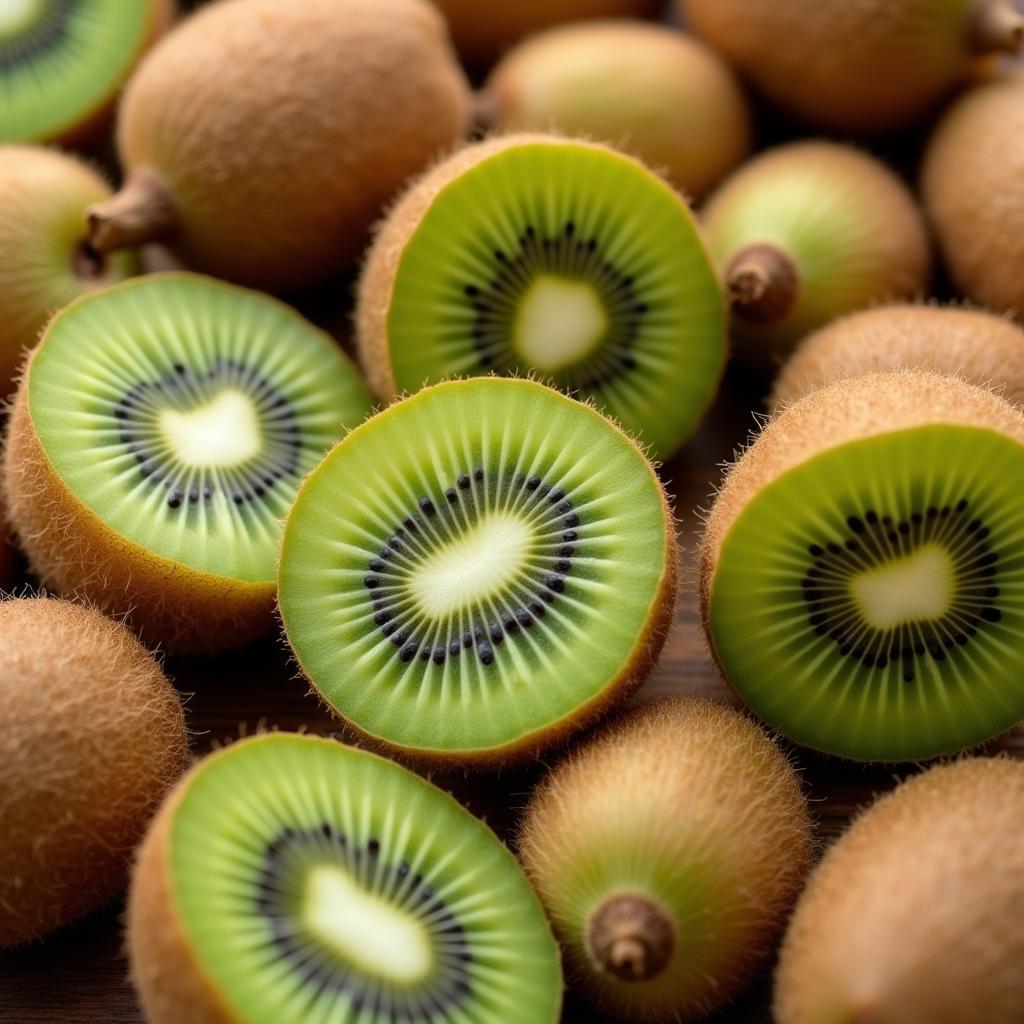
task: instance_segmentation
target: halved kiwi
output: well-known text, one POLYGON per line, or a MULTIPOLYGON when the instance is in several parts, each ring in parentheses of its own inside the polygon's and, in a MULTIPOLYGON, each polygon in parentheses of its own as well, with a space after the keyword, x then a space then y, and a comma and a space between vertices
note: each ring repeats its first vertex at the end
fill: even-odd
POLYGON ((0 6, 0 141, 36 141, 87 137, 106 120, 118 91, 144 50, 168 26, 174 11, 173 0, 5 0, 0 6))
POLYGON ((557 949, 541 909, 514 859, 488 828, 441 791, 395 763, 326 739, 274 733, 242 741, 204 760, 179 786, 165 804, 142 847, 132 885, 128 919, 132 975, 150 1024, 179 1024, 196 1021, 241 1024, 429 1024, 483 1022, 556 1024, 562 989, 557 949))
POLYGON ((528 755, 581 726, 638 684, 657 657, 671 618, 675 595, 676 547, 671 514, 657 476, 633 442, 598 412, 534 381, 478 378, 436 385, 396 404, 350 433, 305 480, 285 525, 280 561, 279 603, 287 638, 309 680, 333 709, 375 741, 425 761, 494 763, 528 755))
POLYGON ((136 279, 78 300, 55 317, 32 356, 17 393, 4 465, 10 517, 33 567, 47 585, 63 593, 79 593, 114 614, 126 614, 147 639, 178 649, 228 647, 270 627, 280 523, 302 478, 334 440, 370 412, 370 398, 351 364, 329 338, 278 301, 192 274, 168 274, 136 279))
POLYGON ((868 375, 824 387, 777 416, 730 471, 709 516, 701 557, 703 613, 713 650, 726 676, 755 711, 797 742, 828 752, 864 760, 916 760, 964 748, 1006 730, 1024 718, 1024 500, 1024 413, 996 395, 951 377, 920 371, 868 375))
POLYGON ((634 159, 603 146, 555 136, 509 135, 470 146, 436 167, 410 189, 385 222, 368 257, 360 285, 357 318, 360 355, 372 388, 384 399, 457 374, 532 373, 595 403, 650 447, 655 458, 668 457, 695 428, 717 388, 726 354, 724 301, 711 261, 686 204, 666 183, 634 159))

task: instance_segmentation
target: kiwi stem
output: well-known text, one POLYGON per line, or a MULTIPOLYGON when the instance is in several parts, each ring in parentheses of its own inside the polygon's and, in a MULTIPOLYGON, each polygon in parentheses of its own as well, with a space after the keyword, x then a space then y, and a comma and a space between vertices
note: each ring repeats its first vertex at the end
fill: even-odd
POLYGON ((619 893, 608 898, 593 912, 587 924, 586 941, 590 955, 600 970, 624 982, 648 981, 661 973, 671 959, 676 943, 675 925, 670 915, 657 903, 645 895, 634 893, 619 893))
POLYGON ((93 205, 87 209, 88 245, 99 254, 168 238, 178 227, 177 215, 168 192, 154 173, 143 170, 132 174, 119 192, 107 200, 93 205))
POLYGON ((500 121, 501 109, 501 102, 498 96, 489 91, 481 91, 474 94, 473 103, 473 125, 475 130, 482 133, 486 133, 493 129, 500 121))
POLYGON ((104 255, 96 251, 88 242, 83 239, 73 247, 71 260, 73 272, 78 279, 85 282, 96 282, 102 279, 106 271, 106 260, 104 255))
POLYGON ((1006 53, 1015 53, 1019 50, 1024 39, 1024 15, 1018 12, 1014 0, 980 0, 973 13, 969 31, 970 46, 979 54, 1006 53))
POLYGON ((766 325, 776 323, 788 314, 797 300, 799 289, 799 272, 793 259, 778 246, 767 243, 754 243, 741 248, 730 260, 725 273, 727 291, 733 312, 742 319, 754 324, 766 325))

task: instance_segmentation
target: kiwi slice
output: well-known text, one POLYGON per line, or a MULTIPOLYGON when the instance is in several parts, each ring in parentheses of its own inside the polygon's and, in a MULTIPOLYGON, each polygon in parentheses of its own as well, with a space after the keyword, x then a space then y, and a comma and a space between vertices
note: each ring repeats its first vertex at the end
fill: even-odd
POLYGON ((128 919, 132 974, 150 1024, 178 1024, 186 1020, 232 1021, 238 1024, 447 1024, 500 1021, 504 1024, 553 1024, 558 1020, 562 988, 557 948, 542 911, 515 860, 491 831, 443 792, 395 763, 323 738, 272 733, 242 741, 204 760, 166 802, 142 847, 132 885, 128 919))
POLYGON ((350 433, 304 481, 286 523, 280 558, 279 603, 287 638, 302 668, 322 697, 358 730, 395 750, 427 760, 489 763, 525 756, 582 725, 641 681, 660 651, 675 603, 676 551, 672 519, 661 484, 633 442, 598 412, 534 381, 477 378, 435 385, 389 408, 350 433))
POLYGON ((81 135, 98 116, 108 109, 143 50, 169 22, 174 7, 169 0, 6 0, 0 6, 0 135, 0 141, 39 141, 81 135))
POLYGON ((77 300, 54 318, 33 355, 17 395, 5 464, 11 520, 38 575, 59 592, 80 592, 113 614, 131 613, 132 622, 147 638, 178 649, 225 647, 270 627, 280 526, 300 480, 342 432, 366 416, 372 404, 352 365, 330 339, 278 301, 193 274, 170 274, 136 279, 77 300))
POLYGON ((476 144, 439 165, 408 192, 386 221, 370 253, 361 283, 357 316, 359 346, 368 378, 380 397, 387 398, 454 375, 532 373, 599 406, 650 447, 655 458, 668 457, 695 428, 717 388, 726 355, 723 297, 711 261, 685 203, 667 184, 634 159, 603 146, 551 136, 513 135, 476 144))
POLYGON ((757 713, 803 745, 860 760, 915 760, 961 749, 1008 729, 1024 717, 1024 647, 1017 641, 1024 626, 1024 413, 992 393, 949 377, 922 371, 868 375, 823 388, 779 414, 733 468, 711 511, 702 552, 702 586, 705 621, 716 657, 728 678, 757 713))

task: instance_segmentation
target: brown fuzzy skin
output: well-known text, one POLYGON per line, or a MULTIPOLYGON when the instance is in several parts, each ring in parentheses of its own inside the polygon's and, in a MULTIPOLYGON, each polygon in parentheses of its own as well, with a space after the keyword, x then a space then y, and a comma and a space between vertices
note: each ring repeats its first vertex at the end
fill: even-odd
POLYGON ((66 596, 77 596, 118 617, 125 616, 147 643, 158 643, 175 651, 212 651, 240 645, 272 628, 276 583, 249 583, 202 572, 147 552, 115 532, 77 498, 62 481, 45 452, 33 427, 28 402, 28 384, 32 364, 30 360, 18 390, 10 420, 2 470, 10 520, 29 562, 45 585, 66 596))
MULTIPOLYGON (((779 749, 756 725, 735 711, 700 698, 681 696, 659 700, 628 713, 558 765, 534 794, 522 825, 520 857, 551 917, 565 953, 567 971, 594 1005, 625 1019, 658 1021, 699 1019, 737 993, 769 955, 808 868, 812 852, 810 815, 797 776, 779 749), (677 947, 661 974, 647 981, 622 981, 598 970, 579 942, 599 905, 616 895, 616 878, 651 872, 651 877, 680 866, 696 871, 711 862, 715 878, 695 919, 715 922, 699 940, 681 930, 677 947)), ((666 895, 655 886, 640 894, 656 901, 666 895)))
POLYGON ((11 946, 45 934, 108 901, 124 886, 132 851, 168 787, 186 767, 188 747, 181 704, 158 663, 125 627, 88 608, 55 599, 21 598, 0 602, 0 722, 0 822, 0 947, 11 946))
POLYGON ((938 4, 935 0, 677 0, 691 28, 714 46, 776 103, 816 125, 839 132, 880 133, 902 127, 925 113, 970 74, 984 57, 1017 49, 1024 20, 1014 12, 1013 0, 960 0, 938 4))
POLYGON ((751 142, 751 125, 746 100, 732 71, 715 53, 695 39, 663 26, 621 20, 571 24, 528 39, 508 53, 488 78, 479 104, 491 116, 491 126, 501 131, 550 130, 606 141, 663 171, 679 190, 699 199, 748 153, 751 142))
POLYGON ((774 413, 828 383, 869 373, 906 369, 924 369, 957 377, 972 384, 996 390, 1013 404, 1024 404, 1024 331, 1005 318, 970 308, 901 304, 861 311, 838 320, 806 338, 789 359, 775 381, 769 405, 774 413))
POLYGON ((1024 321, 1024 154, 1024 69, 1020 69, 970 92, 947 113, 937 128, 926 151, 922 183, 925 205, 956 286, 965 296, 994 310, 1012 312, 1024 321))
POLYGON ((1024 764, 1009 759, 978 759, 938 766, 904 783, 865 812, 830 850, 812 876, 794 914, 783 948, 776 978, 774 1020, 784 1024, 1018 1024, 1024 1002, 1024 929, 1019 921, 1024 894, 1024 764))
POLYGON ((483 11, 479 0, 433 0, 447 18, 452 36, 460 55, 470 64, 478 67, 490 63, 510 46, 525 36, 557 24, 595 18, 640 17, 656 14, 662 4, 661 0, 491 0, 483 11))
POLYGON ((702 616, 707 628, 711 590, 722 544, 739 514, 759 491, 792 468, 822 452, 864 438, 930 424, 947 424, 989 428, 1024 444, 1024 412, 996 394, 952 377, 920 369, 869 374, 827 385, 787 408, 769 423, 728 472, 709 513, 700 547, 700 588, 702 616))
MULTIPOLYGON (((368 229, 391 194, 467 131, 470 92, 446 37, 442 20, 426 0, 311 0, 283 4, 276 0, 223 0, 193 14, 155 48, 128 83, 119 112, 118 147, 130 186, 147 175, 166 191, 178 225, 167 237, 187 264, 225 278, 276 292, 313 284, 350 267, 365 245, 368 229)), ((94 208, 94 240, 103 248, 117 247, 123 222, 146 217, 146 210, 130 210, 116 201, 94 208)), ((152 229, 158 234, 167 226, 156 221, 152 229)))

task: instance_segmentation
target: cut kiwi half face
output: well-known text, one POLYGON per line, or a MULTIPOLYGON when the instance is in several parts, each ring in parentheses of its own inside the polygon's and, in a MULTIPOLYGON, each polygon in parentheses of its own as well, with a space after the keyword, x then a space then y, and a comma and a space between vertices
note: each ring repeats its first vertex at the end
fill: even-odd
POLYGON ((638 684, 658 657, 675 599, 676 553, 672 518, 661 486, 648 461, 630 439, 597 411, 536 382, 492 377, 442 383, 394 405, 350 433, 305 480, 286 522, 280 560, 279 603, 287 639, 304 671, 323 698, 357 730, 390 748, 427 761, 497 763, 529 754, 583 725, 638 684))
POLYGON ((636 160, 603 146, 551 136, 512 135, 471 146, 432 171, 396 206, 370 254, 360 290, 359 343, 370 382, 384 399, 454 375, 533 374, 568 392, 590 400, 651 448, 654 458, 667 458, 694 429, 717 389, 726 354, 726 321, 723 297, 708 253, 685 202, 662 180, 636 160))
POLYGON ((240 742, 206 759, 182 783, 160 812, 141 850, 129 903, 129 940, 133 975, 149 1022, 171 1024, 199 1018, 250 1024, 307 1024, 314 1021, 353 1024, 438 1024, 500 1021, 504 1024, 556 1024, 562 987, 557 948, 538 901, 512 855, 486 826, 440 790, 395 763, 326 739, 272 733, 240 742))
POLYGON ((110 104, 148 42, 170 21, 171 0, 1 0, 0 17, 0 141, 45 141, 73 134, 110 104))
POLYGON ((706 621, 716 657, 732 684, 759 715, 801 744, 855 759, 896 761, 927 758, 975 745, 1024 719, 1024 493, 1024 414, 997 396, 954 379, 926 372, 873 374, 826 387, 780 414, 733 468, 711 512, 701 560, 706 621))
POLYGON ((19 391, 6 466, 12 520, 42 580, 62 591, 80 591, 111 612, 132 611, 133 621, 153 639, 180 648, 228 645, 234 638, 270 625, 281 524, 301 479, 341 434, 369 414, 371 401, 353 366, 330 339, 277 300, 196 275, 170 274, 141 278, 78 300, 53 319, 33 357, 19 391))

